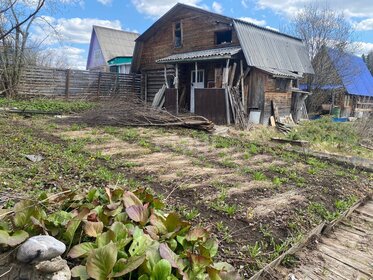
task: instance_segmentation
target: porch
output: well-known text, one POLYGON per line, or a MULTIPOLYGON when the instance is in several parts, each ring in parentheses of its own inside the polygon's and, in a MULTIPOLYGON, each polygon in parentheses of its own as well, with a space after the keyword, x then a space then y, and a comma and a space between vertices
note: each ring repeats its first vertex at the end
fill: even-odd
MULTIPOLYGON (((167 88, 165 92, 165 108, 170 111, 177 113, 184 110, 203 116, 211 120, 217 124, 229 124, 233 121, 232 109, 230 103, 230 98, 226 88, 237 84, 241 81, 244 73, 244 59, 240 47, 230 47, 226 48, 201 51, 173 55, 159 60, 156 62, 164 65, 164 81, 167 88), (241 70, 241 74, 236 75, 236 70, 239 66, 241 70), (174 74, 168 69, 174 69, 174 74)), ((240 94, 242 103, 244 90, 242 86, 240 94)))

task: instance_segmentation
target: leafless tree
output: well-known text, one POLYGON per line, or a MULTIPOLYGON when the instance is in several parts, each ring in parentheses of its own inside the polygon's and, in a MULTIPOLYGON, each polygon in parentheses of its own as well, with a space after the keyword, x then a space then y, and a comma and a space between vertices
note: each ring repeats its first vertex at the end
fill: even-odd
POLYGON ((16 94, 16 87, 18 83, 24 63, 24 58, 27 47, 27 43, 29 39, 30 29, 37 15, 45 4, 45 0, 4 0, 1 2, 0 27, 0 68, 2 92, 8 97, 14 97, 16 94))
MULTIPOLYGON (((349 22, 343 13, 330 8, 327 3, 311 2, 302 9, 293 19, 293 32, 304 41, 306 46, 316 75, 307 75, 304 82, 311 88, 314 94, 308 101, 309 110, 314 111, 318 109, 322 103, 330 103, 331 96, 337 95, 342 90, 333 86, 341 84, 341 75, 337 73, 330 57, 329 48, 336 50, 334 55, 339 55, 342 60, 344 53, 355 51, 358 45, 352 43, 354 38, 354 29, 349 22), (331 95, 327 95, 321 91, 327 87, 333 91, 331 95)), ((352 76, 353 72, 343 71, 343 72, 352 76)), ((341 59, 333 57, 335 62, 341 59)))
POLYGON ((373 76, 373 50, 371 50, 366 57, 365 61, 369 70, 370 70, 370 71, 373 76))

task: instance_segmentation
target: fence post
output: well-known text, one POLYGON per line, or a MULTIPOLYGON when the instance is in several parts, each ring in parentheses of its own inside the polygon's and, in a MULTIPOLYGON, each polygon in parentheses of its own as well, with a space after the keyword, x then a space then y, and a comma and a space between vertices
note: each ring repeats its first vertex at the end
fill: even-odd
POLYGON ((70 75, 71 69, 67 69, 66 72, 66 76, 65 91, 65 95, 66 99, 69 99, 69 95, 70 81, 70 75))
POLYGON ((100 92, 101 78, 101 72, 99 72, 98 78, 97 93, 97 99, 101 98, 100 97, 100 92))
POLYGON ((132 74, 132 95, 135 95, 135 74, 132 74))

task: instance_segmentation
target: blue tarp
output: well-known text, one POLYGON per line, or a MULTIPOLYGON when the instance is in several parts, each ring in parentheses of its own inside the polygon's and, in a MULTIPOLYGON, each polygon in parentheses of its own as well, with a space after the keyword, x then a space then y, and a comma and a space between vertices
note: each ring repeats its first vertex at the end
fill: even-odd
POLYGON ((355 95, 365 96, 369 96, 373 97, 373 76, 372 76, 363 60, 359 57, 352 54, 341 53, 340 51, 333 49, 328 49, 328 53, 331 60, 338 73, 339 76, 348 94, 355 95))

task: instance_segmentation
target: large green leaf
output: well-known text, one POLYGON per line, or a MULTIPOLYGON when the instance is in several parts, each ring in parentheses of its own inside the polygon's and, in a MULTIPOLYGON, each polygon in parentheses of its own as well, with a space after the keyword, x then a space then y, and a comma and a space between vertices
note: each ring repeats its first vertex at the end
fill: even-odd
POLYGON ((150 247, 155 241, 152 240, 149 235, 147 235, 143 234, 143 235, 135 237, 134 238, 132 243, 129 249, 129 252, 131 256, 139 256, 144 255, 148 247, 150 247))
POLYGON ((151 275, 151 280, 164 280, 168 278, 171 274, 171 266, 170 262, 164 259, 162 259, 155 265, 151 275))
POLYGON ((125 275, 135 270, 144 263, 145 259, 145 255, 141 256, 134 256, 127 259, 119 259, 114 268, 114 273, 110 276, 115 277, 120 277, 125 275))
POLYGON ((118 249, 121 250, 128 244, 131 242, 132 238, 129 234, 128 231, 127 227, 122 223, 118 222, 114 222, 111 226, 110 229, 115 235, 115 242, 117 246, 118 249))
POLYGON ((96 280, 107 280, 111 274, 117 260, 117 253, 118 253, 116 245, 114 243, 110 243, 110 244, 92 251, 91 252, 88 257, 86 266, 88 275, 92 278, 96 280))
POLYGON ((14 213, 15 211, 14 220, 14 225, 18 228, 24 228, 27 224, 32 224, 31 217, 33 217, 39 220, 40 219, 46 216, 44 211, 43 211, 41 207, 36 207, 36 203, 35 202, 24 200, 26 201, 21 201, 17 203, 14 207, 14 213))
POLYGON ((205 257, 212 257, 216 256, 216 255, 218 251, 218 241, 214 238, 209 238, 200 248, 201 254, 205 257))
POLYGON ((88 280, 90 278, 87 272, 86 267, 87 266, 80 265, 71 269, 71 273, 72 277, 76 278, 80 278, 80 280, 88 280))
POLYGON ((91 211, 87 208, 83 208, 67 225, 67 228, 64 234, 64 236, 69 243, 71 244, 73 241, 76 231, 79 227, 83 218, 87 216, 90 212, 91 211))
POLYGON ((68 257, 72 258, 87 257, 91 250, 92 250, 96 248, 96 244, 91 242, 83 242, 85 243, 81 243, 73 247, 68 254, 68 257))
POLYGON ((12 247, 16 246, 20 244, 26 240, 29 236, 30 235, 26 232, 22 230, 14 232, 12 235, 9 235, 9 233, 5 231, 1 230, 0 231, 0 245, 6 245, 12 247))
POLYGON ((172 267, 177 268, 178 268, 180 273, 183 271, 186 266, 182 259, 174 252, 170 249, 166 243, 162 243, 159 247, 159 252, 161 257, 169 261, 172 267))
POLYGON ((110 243, 111 242, 115 242, 115 233, 111 230, 109 230, 99 235, 96 239, 96 243, 98 248, 103 247, 110 243))

